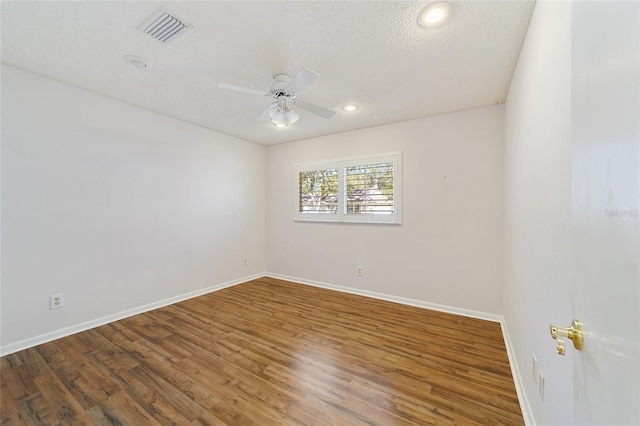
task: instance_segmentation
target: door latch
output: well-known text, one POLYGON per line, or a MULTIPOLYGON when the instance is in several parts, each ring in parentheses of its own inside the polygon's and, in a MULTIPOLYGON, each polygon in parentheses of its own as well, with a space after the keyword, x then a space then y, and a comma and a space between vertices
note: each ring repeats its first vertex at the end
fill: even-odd
POLYGON ((582 324, 578 321, 574 319, 572 322, 570 327, 562 327, 554 324, 550 324, 550 333, 553 339, 557 340, 557 353, 560 355, 565 355, 565 345, 562 338, 566 338, 572 341, 575 349, 580 350, 583 348, 584 340, 584 334, 582 330, 582 324))

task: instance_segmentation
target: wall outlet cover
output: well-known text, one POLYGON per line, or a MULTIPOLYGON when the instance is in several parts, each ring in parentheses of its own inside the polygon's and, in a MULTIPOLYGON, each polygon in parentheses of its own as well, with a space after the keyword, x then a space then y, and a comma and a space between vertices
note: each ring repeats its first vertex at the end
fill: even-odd
POLYGON ((63 295, 61 292, 60 294, 50 295, 50 310, 62 308, 64 305, 63 295))

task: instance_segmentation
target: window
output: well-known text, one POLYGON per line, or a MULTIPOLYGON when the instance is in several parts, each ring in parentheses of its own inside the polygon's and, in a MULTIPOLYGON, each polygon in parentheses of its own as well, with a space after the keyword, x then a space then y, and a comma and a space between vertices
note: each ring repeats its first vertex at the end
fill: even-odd
POLYGON ((296 164, 296 191, 295 220, 348 222, 385 223, 401 224, 400 208, 401 180, 401 153, 396 153, 370 157, 314 163, 296 164))

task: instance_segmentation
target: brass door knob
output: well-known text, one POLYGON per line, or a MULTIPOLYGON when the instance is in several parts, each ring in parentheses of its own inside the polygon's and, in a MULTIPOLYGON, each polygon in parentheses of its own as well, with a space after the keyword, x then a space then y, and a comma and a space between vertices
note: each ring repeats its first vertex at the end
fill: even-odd
POLYGON ((567 338, 572 341, 575 349, 580 350, 583 348, 584 340, 584 334, 582 330, 582 324, 578 321, 574 319, 572 322, 570 327, 562 327, 554 324, 550 324, 550 331, 552 338, 558 340, 557 352, 561 355, 565 355, 564 344, 563 338, 567 338))

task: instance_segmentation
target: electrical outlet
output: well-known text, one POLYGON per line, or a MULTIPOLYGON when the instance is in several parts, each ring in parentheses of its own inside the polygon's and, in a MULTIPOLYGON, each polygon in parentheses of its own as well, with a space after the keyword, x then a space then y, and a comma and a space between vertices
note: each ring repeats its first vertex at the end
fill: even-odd
POLYGON ((544 384, 544 379, 543 375, 541 371, 539 371, 538 376, 538 391, 541 398, 544 403, 544 388, 545 382, 544 384))
POLYGON ((358 276, 362 276, 363 274, 363 268, 361 266, 357 266, 357 274, 358 276))
POLYGON ((245 257, 243 259, 243 263, 246 267, 248 264, 248 259, 249 258, 245 257))
POLYGON ((538 362, 537 358, 534 353, 532 357, 532 375, 534 379, 534 381, 537 381, 538 375, 538 362))
POLYGON ((61 308, 64 306, 63 298, 63 294, 61 292, 60 294, 50 295, 50 310, 61 308))

